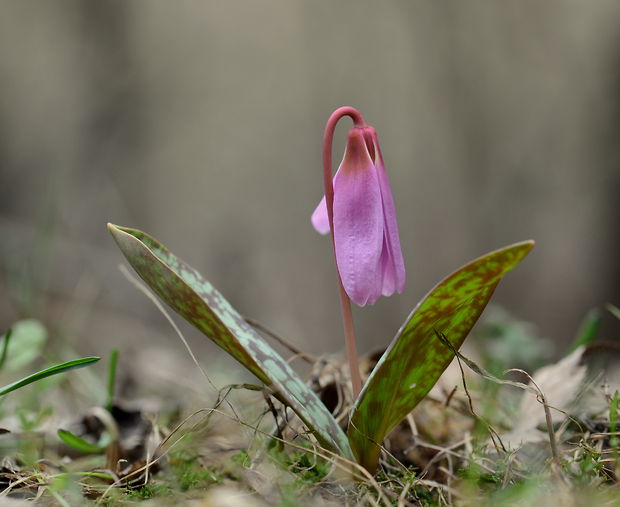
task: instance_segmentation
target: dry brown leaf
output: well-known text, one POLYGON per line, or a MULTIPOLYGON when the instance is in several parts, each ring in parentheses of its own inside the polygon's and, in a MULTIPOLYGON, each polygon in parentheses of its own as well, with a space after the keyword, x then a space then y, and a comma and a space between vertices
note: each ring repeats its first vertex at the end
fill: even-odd
MULTIPOLYGON (((561 411, 567 411, 575 401, 586 375, 587 367, 580 363, 585 349, 582 345, 570 354, 556 363, 541 368, 534 373, 533 378, 534 382, 540 389, 546 398, 548 404, 551 408, 551 414, 554 423, 564 420, 565 414, 561 411)), ((512 448, 528 442, 534 442, 549 438, 545 433, 536 428, 545 422, 544 408, 538 397, 532 393, 525 391, 522 396, 513 428, 510 432, 502 436, 504 444, 512 448)))

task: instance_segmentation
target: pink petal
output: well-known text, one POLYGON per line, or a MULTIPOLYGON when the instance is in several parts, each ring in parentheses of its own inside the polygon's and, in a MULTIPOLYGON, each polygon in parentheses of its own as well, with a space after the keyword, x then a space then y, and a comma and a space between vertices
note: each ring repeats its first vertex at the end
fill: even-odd
POLYGON ((382 293, 386 296, 393 294, 395 291, 401 294, 404 289, 406 277, 404 262, 401 249, 395 207, 390 184, 383 161, 377 138, 376 132, 372 128, 371 135, 375 149, 376 155, 375 165, 376 165, 383 207, 384 225, 384 239, 381 268, 383 275, 383 284, 382 293))
POLYGON ((387 243, 385 236, 385 229, 384 232, 384 237, 382 250, 380 260, 382 296, 391 296, 396 290, 396 279, 397 277, 395 267, 390 254, 388 250, 387 243))
MULTIPOLYGON (((316 231, 323 235, 328 233, 330 230, 330 226, 328 216, 325 196, 324 195, 311 217, 311 222, 316 231)), ((340 167, 336 172, 333 179, 333 184, 335 187, 336 181, 339 179, 340 167)))
POLYGON ((330 230, 330 226, 328 216, 325 196, 324 195, 320 202, 311 216, 311 222, 316 231, 323 235, 328 233, 330 230))
POLYGON ((344 158, 339 170, 339 177, 334 180, 334 238, 337 264, 343 285, 351 300, 358 305, 373 304, 381 294, 381 281, 380 258, 383 240, 383 211, 377 171, 368 153, 361 129, 352 129, 349 133, 349 138, 344 158))

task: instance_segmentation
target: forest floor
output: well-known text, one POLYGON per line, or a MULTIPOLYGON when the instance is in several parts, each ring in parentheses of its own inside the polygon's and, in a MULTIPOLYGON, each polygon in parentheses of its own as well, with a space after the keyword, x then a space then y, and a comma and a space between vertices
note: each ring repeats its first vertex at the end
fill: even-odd
MULTIPOLYGON (((117 351, 104 358, 108 377, 100 380, 109 397, 99 407, 75 388, 79 371, 47 378, 0 397, 0 506, 35 502, 47 505, 121 505, 144 501, 149 505, 263 506, 344 505, 620 505, 617 469, 620 458, 620 429, 618 425, 618 338, 606 342, 596 335, 601 318, 616 318, 616 307, 589 313, 568 350, 556 350, 529 325, 496 308, 490 308, 472 334, 465 349, 423 401, 386 439, 378 473, 371 475, 319 447, 300 422, 262 390, 251 385, 231 385, 219 390, 210 405, 189 407, 176 404, 154 411, 137 400, 116 399, 117 351), (60 427, 54 414, 71 407, 70 423, 60 427)), ((11 340, 1 341, 0 380, 10 382, 36 369, 46 355, 45 329, 39 321, 23 320, 12 326, 11 340)), ((317 358, 307 380, 344 426, 350 406, 347 370, 339 358, 317 358)), ((377 359, 377 354, 362 358, 363 370, 368 375, 377 359)))

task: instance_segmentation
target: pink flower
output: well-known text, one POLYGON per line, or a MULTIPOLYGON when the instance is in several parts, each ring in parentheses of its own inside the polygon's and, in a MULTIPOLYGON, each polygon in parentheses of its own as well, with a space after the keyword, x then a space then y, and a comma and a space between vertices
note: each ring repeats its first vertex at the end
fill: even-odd
MULTIPOLYGON (((374 304, 381 295, 388 296, 395 292, 402 293, 405 283, 405 269, 401 250, 394 203, 390 186, 379 146, 375 129, 366 125, 349 130, 344 158, 333 179, 333 235, 337 266, 344 289, 351 300, 358 305, 374 304)), ((330 232, 330 227, 325 196, 310 218, 314 227, 321 235, 330 232)))

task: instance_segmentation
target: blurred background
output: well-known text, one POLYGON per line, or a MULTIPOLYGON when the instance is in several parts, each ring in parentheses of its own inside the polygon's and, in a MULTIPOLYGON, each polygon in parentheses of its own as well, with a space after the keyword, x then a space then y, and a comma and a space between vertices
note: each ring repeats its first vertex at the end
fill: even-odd
MULTIPOLYGON (((408 277, 406 292, 355 312, 362 353, 387 344, 418 300, 442 277, 476 256, 516 241, 534 238, 538 245, 522 265, 504 279, 493 300, 517 318, 534 323, 540 334, 562 345, 570 342, 588 308, 620 302, 620 140, 620 3, 613 1, 404 1, 362 2, 346 0, 79 1, 2 1, 0 22, 0 326, 3 330, 18 318, 37 317, 51 329, 56 345, 105 356, 111 347, 120 346, 122 359, 173 372, 187 360, 174 333, 153 305, 122 276, 117 266, 124 261, 104 226, 107 221, 146 230, 203 273, 242 313, 254 317, 309 353, 339 352, 343 347, 331 245, 313 230, 308 219, 322 194, 321 147, 323 124, 336 106, 355 105, 377 130, 394 192, 408 277)), ((181 327, 208 366, 223 355, 184 323, 181 327)), ((340 161, 344 134, 351 124, 346 119, 338 130, 333 159, 340 161)), ((602 330, 617 337, 617 322, 605 316, 602 330)))

